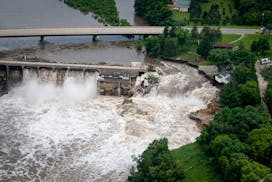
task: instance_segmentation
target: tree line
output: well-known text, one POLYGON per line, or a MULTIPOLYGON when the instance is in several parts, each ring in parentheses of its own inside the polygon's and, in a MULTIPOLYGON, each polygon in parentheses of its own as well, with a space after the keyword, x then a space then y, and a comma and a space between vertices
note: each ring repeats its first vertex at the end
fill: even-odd
POLYGON ((173 57, 178 55, 179 53, 187 48, 187 45, 192 45, 192 37, 189 31, 182 28, 173 26, 174 27, 166 27, 163 34, 158 36, 149 36, 149 37, 145 39, 144 43, 147 55, 153 58, 162 57, 173 57))
MULTIPOLYGON (((172 50, 175 45, 182 45, 184 36, 178 37, 178 35, 188 34, 184 37, 189 37, 185 42, 189 40, 192 42, 200 41, 197 49, 198 53, 220 68, 230 64, 236 67, 232 73, 230 82, 224 86, 220 93, 219 103, 222 108, 214 117, 210 124, 204 127, 200 136, 197 140, 201 147, 212 160, 222 177, 223 181, 232 182, 272 182, 272 121, 268 114, 262 106, 258 85, 255 67, 256 57, 254 53, 259 54, 270 48, 270 44, 261 38, 251 45, 252 52, 245 50, 241 45, 239 50, 233 52, 225 49, 213 49, 212 44, 216 41, 220 40, 222 36, 219 29, 212 29, 205 26, 199 35, 196 26, 190 32, 180 29, 166 29, 164 35, 156 37, 152 36, 147 39, 145 44, 147 53, 154 56, 165 55, 165 50, 168 46, 172 50), (171 46, 165 44, 166 40, 169 41, 171 46)), ((153 142, 141 156, 137 159, 137 170, 133 169, 128 181, 184 181, 184 169, 175 162, 168 150, 166 139, 160 139, 153 142)), ((271 111, 272 105, 272 71, 272 67, 265 69, 262 73, 269 82, 265 95, 266 101, 271 111)))
POLYGON ((262 21, 264 26, 272 23, 272 1, 268 0, 233 0, 235 10, 230 3, 227 7, 222 7, 222 12, 220 12, 220 4, 215 3, 211 5, 209 11, 203 11, 201 7, 201 2, 209 2, 209 0, 192 0, 190 6, 189 13, 190 11, 190 20, 196 23, 206 24, 213 25, 218 25, 222 24, 224 25, 228 24, 245 25, 257 25, 261 26, 262 21), (226 8, 230 13, 228 16, 226 13, 226 8))
POLYGON ((87 13, 91 12, 95 14, 94 17, 94 18, 99 20, 97 21, 104 23, 105 25, 109 24, 115 26, 128 26, 129 24, 129 22, 125 19, 119 19, 119 18, 115 2, 114 0, 64 0, 65 3, 70 6, 76 9, 78 9, 83 13, 87 14, 87 13))
POLYGON ((151 25, 156 26, 160 26, 171 25, 172 23, 172 11, 168 9, 167 5, 171 3, 173 1, 169 0, 155 0, 157 1, 151 0, 136 0, 134 6, 135 10, 135 14, 138 16, 143 17, 145 21, 151 25))

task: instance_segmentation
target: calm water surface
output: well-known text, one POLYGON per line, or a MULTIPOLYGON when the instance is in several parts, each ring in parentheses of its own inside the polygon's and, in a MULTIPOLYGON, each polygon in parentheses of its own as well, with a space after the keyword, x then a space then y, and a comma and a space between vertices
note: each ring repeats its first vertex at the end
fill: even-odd
MULTIPOLYGON (((128 44, 126 43, 118 44, 118 42, 131 41, 127 37, 119 36, 102 36, 98 37, 98 42, 93 42, 91 36, 71 36, 69 37, 46 37, 43 43, 39 42, 39 38, 32 37, 28 38, 6 38, 0 39, 0 59, 6 59, 8 60, 17 59, 23 56, 36 57, 55 62, 77 62, 94 64, 104 62, 111 64, 122 64, 129 65, 131 61, 144 62, 147 58, 141 53, 137 53, 134 48, 128 49, 128 44)), ((92 14, 84 15, 79 11, 69 7, 61 1, 57 0, 1 0, 0 13, 0 28, 4 29, 11 28, 30 28, 53 27, 79 27, 104 26, 93 19, 92 14)), ((116 0, 117 7, 119 12, 120 18, 126 18, 133 25, 137 25, 136 21, 143 23, 138 18, 134 19, 134 0, 127 1, 123 0, 116 0)))

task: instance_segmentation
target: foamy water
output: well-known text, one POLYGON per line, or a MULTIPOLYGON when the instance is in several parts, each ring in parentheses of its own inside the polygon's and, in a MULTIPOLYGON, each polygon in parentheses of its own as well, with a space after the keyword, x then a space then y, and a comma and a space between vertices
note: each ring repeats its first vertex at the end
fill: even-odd
POLYGON ((34 78, 25 79, 23 84, 0 98, 0 162, 0 180, 23 181, 126 181, 130 168, 134 163, 133 158, 143 152, 150 142, 161 137, 168 137, 170 148, 175 148, 194 141, 200 132, 195 123, 188 118, 189 113, 206 107, 207 103, 215 97, 217 90, 208 83, 194 70, 183 66, 170 66, 166 71, 173 70, 172 74, 161 76, 159 86, 153 89, 149 95, 133 97, 131 102, 123 104, 123 99, 118 97, 96 96, 96 80, 93 74, 82 81, 74 77, 67 77, 61 87, 51 83, 46 83, 34 78))

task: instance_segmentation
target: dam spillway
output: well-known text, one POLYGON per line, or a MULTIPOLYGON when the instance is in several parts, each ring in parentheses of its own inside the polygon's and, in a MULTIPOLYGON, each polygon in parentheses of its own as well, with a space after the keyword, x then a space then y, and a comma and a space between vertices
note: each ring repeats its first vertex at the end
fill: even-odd
POLYGON ((118 96, 123 95, 130 95, 130 91, 138 76, 144 73, 146 69, 142 67, 128 67, 118 66, 96 65, 71 64, 55 63, 36 62, 18 61, 0 61, 0 95, 8 93, 9 89, 20 84, 25 80, 29 78, 37 77, 40 81, 45 82, 49 82, 53 83, 57 85, 62 85, 68 77, 72 77, 80 81, 84 81, 91 75, 93 75, 97 81, 97 94, 102 95, 114 95, 118 96))

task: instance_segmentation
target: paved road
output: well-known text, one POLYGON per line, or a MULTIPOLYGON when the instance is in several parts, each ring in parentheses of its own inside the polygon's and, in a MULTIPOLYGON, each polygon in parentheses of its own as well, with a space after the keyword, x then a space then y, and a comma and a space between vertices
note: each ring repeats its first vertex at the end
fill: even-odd
MULTIPOLYGON (((250 29, 234 28, 220 28, 221 32, 224 34, 256 34, 256 32, 260 29, 250 29)), ((186 29, 190 30, 193 28, 191 27, 185 27, 186 29)), ((203 28, 198 28, 199 33, 202 29, 203 28)))
MULTIPOLYGON (((1 29, 0 32, 0 37, 17 37, 38 36, 52 36, 85 35, 155 35, 162 34, 164 29, 164 27, 154 26, 134 26, 132 27, 101 27, 79 28, 52 28, 18 29, 1 29)), ((255 29, 245 29, 225 28, 221 28, 222 33, 225 34, 254 34, 259 30, 255 29)), ((189 30, 193 29, 189 27, 183 27, 189 30)), ((199 27, 199 31, 203 30, 199 27)))

